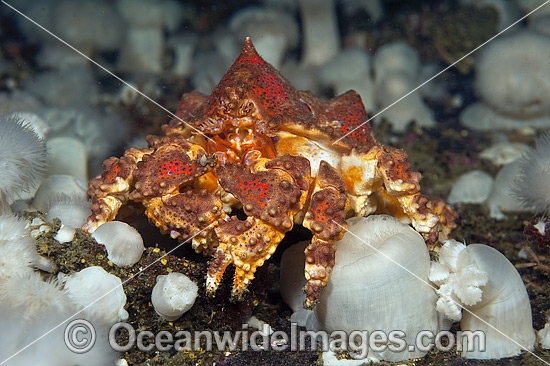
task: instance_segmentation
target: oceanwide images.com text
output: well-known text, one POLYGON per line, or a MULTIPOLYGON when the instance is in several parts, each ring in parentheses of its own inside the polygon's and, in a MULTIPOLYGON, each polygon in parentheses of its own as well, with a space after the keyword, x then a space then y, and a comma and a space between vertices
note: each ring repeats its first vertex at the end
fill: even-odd
MULTIPOLYGON (((398 330, 386 332, 378 330, 372 331, 357 330, 349 333, 342 331, 325 332, 321 331, 308 331, 299 329, 296 323, 291 323, 290 334, 283 331, 272 331, 266 323, 261 330, 250 329, 246 323, 242 325, 241 330, 233 331, 188 331, 182 330, 175 332, 161 331, 156 334, 150 331, 137 331, 128 323, 121 322, 113 325, 110 329, 108 338, 111 347, 117 352, 125 352, 135 348, 144 352, 156 350, 163 352, 174 350, 179 351, 250 351, 318 351, 349 352, 350 356, 359 359, 365 358, 370 351, 376 353, 388 351, 393 352, 413 351, 427 352, 434 347, 444 352, 456 348, 459 352, 464 348, 471 350, 475 347, 481 351, 485 350, 485 333, 481 331, 468 331, 453 333, 446 331, 435 333, 431 331, 422 331, 415 335, 413 344, 408 344, 405 332, 398 330)), ((83 319, 79 325, 65 328, 65 342, 73 352, 84 353, 91 349, 96 338, 95 331, 91 324, 83 319)))

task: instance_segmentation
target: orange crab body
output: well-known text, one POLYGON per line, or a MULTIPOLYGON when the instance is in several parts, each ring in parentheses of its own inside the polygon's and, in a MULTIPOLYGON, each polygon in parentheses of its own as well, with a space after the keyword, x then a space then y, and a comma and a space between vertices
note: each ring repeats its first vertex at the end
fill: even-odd
POLYGON ((326 102, 308 92, 295 90, 275 69, 261 58, 248 38, 241 54, 209 97, 197 92, 184 94, 177 116, 162 128, 166 137, 148 137, 149 147, 141 150, 130 148, 122 157, 105 160, 105 171, 91 182, 88 193, 92 200, 92 214, 83 229, 92 233, 100 224, 114 219, 120 207, 130 200, 142 203, 150 220, 162 231, 181 241, 192 240, 194 250, 213 255, 207 277, 207 292, 214 293, 228 264, 236 266, 232 296, 240 298, 260 266, 273 254, 279 243, 294 224, 301 224, 313 233, 312 243, 305 249, 306 307, 313 307, 333 268, 337 241, 341 239, 346 228, 345 217, 375 213, 388 213, 410 223, 432 244, 441 236, 445 237, 454 226, 455 212, 442 201, 429 199, 419 193, 421 174, 411 171, 404 151, 381 146, 372 135, 360 97, 353 90, 326 102), (244 221, 232 215, 235 209, 242 209, 247 217, 244 221))

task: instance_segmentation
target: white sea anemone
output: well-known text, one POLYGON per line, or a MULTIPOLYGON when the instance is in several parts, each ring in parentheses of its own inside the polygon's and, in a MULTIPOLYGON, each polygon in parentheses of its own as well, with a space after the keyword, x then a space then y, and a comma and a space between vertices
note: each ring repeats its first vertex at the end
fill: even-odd
POLYGON ((70 44, 77 46, 83 52, 89 54, 94 51, 100 51, 117 49, 123 41, 124 35, 125 23, 120 21, 120 17, 112 2, 101 0, 84 0, 79 2, 69 1, 57 1, 50 6, 54 9, 51 10, 52 31, 70 44))
MULTIPOLYGON (((334 266, 329 282, 320 295, 318 303, 309 318, 302 322, 309 330, 344 331, 349 334, 354 331, 368 331, 381 330, 387 333, 395 329, 402 330, 406 335, 407 343, 414 342, 412 338, 421 330, 430 330, 435 332, 438 328, 437 313, 435 309, 436 295, 432 287, 427 284, 430 267, 430 258, 424 239, 413 229, 388 215, 372 215, 368 217, 355 217, 348 220, 348 231, 338 243, 334 266)), ((395 362, 424 356, 426 352, 417 349, 392 352, 387 348, 381 351, 372 349, 361 350, 361 354, 355 356, 376 360, 385 360, 395 362)), ((297 310, 299 303, 297 273, 289 274, 281 272, 281 292, 288 304, 297 310)), ((291 246, 289 256, 285 251, 281 263, 281 268, 302 268, 305 256, 291 246)), ((295 317, 291 320, 302 320, 295 317)))
MULTIPOLYGON (((108 113, 97 108, 82 106, 83 102, 89 103, 95 100, 97 91, 88 87, 85 101, 76 96, 72 102, 68 99, 62 103, 70 103, 73 107, 65 108, 49 108, 44 110, 42 116, 51 128, 48 138, 61 137, 73 137, 83 142, 86 146, 88 152, 90 172, 93 177, 102 171, 101 164, 109 152, 123 140, 123 136, 127 136, 128 128, 128 122, 125 117, 112 111, 108 113)), ((85 73, 83 75, 63 76, 70 79, 67 83, 83 85, 89 82, 93 85, 98 84, 93 77, 87 77, 85 73)), ((64 98, 68 98, 63 95, 58 95, 57 104, 64 98)), ((84 91, 72 91, 72 97, 84 91)))
POLYGON ((446 241, 442 248, 438 252, 438 261, 432 262, 430 272, 429 279, 435 284, 439 286, 438 293, 439 297, 436 305, 436 309, 452 321, 459 321, 462 317, 462 305, 474 305, 480 302, 482 297, 482 291, 481 287, 486 285, 489 279, 487 273, 479 269, 477 265, 472 261, 471 256, 465 255, 459 261, 459 257, 466 247, 464 244, 454 241, 446 241))
POLYGON ((32 318, 36 314, 54 306, 58 311, 71 304, 69 300, 60 289, 60 285, 56 279, 44 281, 38 271, 29 271, 22 275, 13 276, 0 284, 0 296, 2 299, 1 303, 9 305, 19 309, 19 313, 23 318, 28 319, 32 318))
POLYGON ((506 165, 518 160, 526 153, 530 150, 530 146, 526 144, 517 142, 502 141, 497 143, 482 151, 478 156, 483 159, 488 160, 495 165, 500 166, 506 165))
POLYGON ((376 52, 373 59, 376 81, 379 82, 387 75, 397 72, 403 72, 416 77, 420 67, 420 58, 417 50, 405 42, 394 42, 380 47, 376 52))
MULTIPOLYGON (((38 256, 27 233, 24 222, 13 217, 6 220, 6 216, 0 216, 0 323, 5 331, 9 329, 9 333, 2 333, 3 344, 0 348, 0 362, 5 366, 26 365, 62 366, 77 365, 113 365, 116 354, 109 346, 107 338, 108 333, 107 324, 101 319, 97 321, 78 312, 79 308, 78 300, 86 301, 86 296, 79 295, 77 301, 66 295, 69 291, 63 291, 59 282, 55 278, 44 281, 39 273, 28 266, 31 262, 28 257, 38 256), (70 350, 64 342, 63 333, 67 327, 67 323, 76 318, 92 321, 97 337, 94 347, 83 356, 70 350), (8 277, 1 273, 2 267, 7 269, 8 277), (11 261, 6 268, 6 260, 12 258, 20 261, 11 261)), ((83 291, 93 290, 95 286, 88 285, 83 291)))
MULTIPOLYGON (((57 106, 61 108, 70 107, 77 105, 81 106, 97 102, 99 95, 99 90, 97 82, 90 66, 86 64, 82 65, 74 65, 70 68, 59 70, 54 69, 37 74, 32 78, 27 79, 24 83, 24 88, 30 93, 49 106, 57 106)), ((65 121, 61 119, 55 121, 48 117, 48 109, 41 111, 41 116, 51 128, 49 137, 54 136, 57 129, 57 125, 65 121)), ((96 128, 93 124, 87 128, 96 128)), ((71 131, 67 129, 66 133, 71 131)))
POLYGON ((27 190, 32 187, 41 180, 47 169, 47 154, 44 142, 39 138, 32 128, 23 125, 23 121, 17 118, 5 115, 0 117, 0 196, 3 195, 9 199, 13 199, 22 190, 27 190))
POLYGON ((475 131, 515 130, 521 130, 526 128, 541 129, 545 129, 550 128, 550 115, 544 114, 534 117, 522 115, 507 115, 498 113, 482 102, 476 102, 466 107, 462 112, 459 117, 461 125, 475 131))
POLYGON ((453 185, 447 201, 451 204, 462 203, 482 203, 487 200, 491 193, 493 183, 494 179, 486 172, 479 170, 472 170, 460 176, 453 185))
POLYGON ((118 67, 123 70, 131 72, 145 72, 160 73, 163 69, 163 63, 165 48, 165 26, 168 25, 168 28, 175 28, 185 13, 182 9, 173 9, 180 4, 169 1, 124 0, 122 1, 117 1, 117 7, 119 12, 126 21, 126 38, 121 48, 118 63, 118 67))
POLYGON ((496 359, 518 355, 522 349, 532 349, 535 341, 535 333, 532 326, 530 302, 523 282, 518 272, 505 256, 495 249, 484 244, 471 244, 467 246, 455 241, 447 241, 438 252, 438 261, 432 262, 429 279, 439 286, 437 306, 437 310, 453 321, 461 320, 461 331, 482 331, 486 338, 485 349, 481 349, 478 341, 466 337, 462 338, 462 357, 470 359, 496 359))
POLYGON ((22 125, 32 128, 35 133, 43 140, 45 140, 50 130, 49 126, 41 117, 36 114, 31 112, 22 111, 13 112, 10 116, 22 120, 22 125))
POLYGON ((90 202, 78 194, 58 194, 52 197, 47 206, 47 214, 46 219, 50 222, 52 222, 54 218, 59 218, 63 224, 74 229, 82 227, 87 222, 87 217, 91 215, 90 202))
POLYGON ((537 333, 540 346, 545 349, 550 349, 550 317, 547 318, 547 322, 544 327, 544 328, 538 331, 537 333))
POLYGON ((331 87, 335 95, 339 95, 344 93, 351 89, 359 93, 363 103, 367 111, 375 109, 374 97, 374 83, 370 75, 371 71, 371 60, 368 53, 363 49, 356 47, 346 49, 341 52, 324 65, 319 72, 319 78, 321 83, 325 86, 331 87))
POLYGON ((536 148, 529 151, 520 161, 520 175, 515 179, 513 189, 518 198, 522 201, 526 207, 533 207, 535 211, 543 213, 550 214, 550 135, 545 135, 537 139, 536 148))
POLYGON ((231 19, 229 26, 230 30, 236 35, 239 41, 243 41, 245 37, 250 37, 254 43, 255 47, 260 55, 268 62, 278 69, 280 66, 287 50, 295 46, 299 39, 299 30, 295 20, 292 16, 274 9, 255 7, 247 7, 237 12, 231 19))
POLYGON ((75 305, 80 309, 84 310, 84 314, 97 321, 103 323, 111 324, 121 320, 124 321, 128 319, 128 314, 124 308, 127 299, 122 287, 120 278, 108 273, 102 268, 98 266, 91 266, 69 276, 59 275, 60 280, 65 283, 64 288, 68 296, 75 305))
MULTIPOLYGON (((51 302, 48 307, 33 313, 31 319, 23 317, 21 313, 29 310, 9 304, 3 303, 0 306, 0 323, 4 332, 0 349, 0 359, 3 366, 37 365, 46 366, 74 366, 115 365, 117 354, 109 345, 108 335, 109 331, 108 327, 97 323, 93 323, 96 336, 95 344, 86 353, 74 353, 65 342, 64 332, 75 318, 73 316, 78 310, 71 306, 60 307, 51 302)), ((85 340, 80 337, 90 335, 83 332, 78 334, 79 340, 85 340)), ((78 315, 75 317, 82 318, 78 315)))
POLYGON ((469 346, 467 337, 463 339, 462 357, 470 359, 494 359, 517 356, 523 350, 532 350, 537 336, 532 326, 532 313, 528 294, 521 277, 514 266, 502 253, 491 247, 481 244, 471 244, 458 256, 459 265, 465 255, 469 257, 468 263, 474 264, 488 275, 488 281, 482 289, 483 293, 481 301, 472 306, 464 306, 463 316, 460 324, 462 332, 471 331, 482 331, 485 335, 486 342, 482 348, 474 339, 473 350, 469 346))
MULTIPOLYGON (((530 203, 516 194, 514 190, 518 180, 522 175, 521 161, 515 161, 503 167, 496 175, 491 194, 485 203, 489 208, 491 217, 501 220, 505 218, 504 213, 515 212, 525 212, 532 211, 534 208, 529 206, 530 203)), ((538 182, 533 181, 521 186, 521 190, 526 194, 531 194, 538 199, 543 199, 545 196, 538 196, 542 193, 550 191, 544 187, 544 177, 536 176, 534 177, 528 176, 527 179, 538 178, 538 182), (538 189, 535 194, 526 191, 530 189, 538 189)))
POLYGON ((49 262, 40 256, 36 250, 36 243, 31 237, 24 220, 18 218, 13 215, 0 215, 0 283, 1 283, 13 276, 19 275, 24 276, 28 275, 33 271, 33 267, 49 270, 49 262))
POLYGON ((384 118, 390 122, 395 131, 404 131, 409 122, 416 121, 419 126, 432 127, 436 124, 433 111, 425 104, 420 93, 407 94, 417 86, 416 77, 405 71, 396 71, 385 75, 376 84, 377 93, 375 99, 381 108, 385 109, 375 120, 380 120, 384 118), (400 101, 395 103, 398 99, 400 101))
POLYGON ((161 275, 157 277, 157 282, 153 289, 151 296, 151 301, 156 312, 167 320, 172 321, 177 319, 186 312, 193 306, 198 294, 198 286, 188 277, 183 274, 173 272, 166 275, 161 275))
POLYGON ((38 211, 47 212, 51 205, 53 197, 57 197, 61 195, 66 195, 82 201, 87 199, 86 191, 87 189, 87 184, 83 181, 70 175, 51 175, 42 182, 37 191, 32 202, 32 207, 38 211))
POLYGON ((348 18, 357 13, 362 11, 368 14, 368 21, 372 23, 376 23, 381 20, 384 16, 384 2, 380 0, 341 0, 340 4, 344 13, 348 18))
MULTIPOLYGON (((183 33, 175 35, 168 38, 166 46, 173 55, 173 58, 170 69, 171 73, 179 77, 189 77, 193 71, 193 58, 198 42, 198 37, 194 34, 183 33)), ((125 95, 136 98, 140 95, 124 83, 121 87, 121 92, 120 94, 123 98, 125 95)), ((126 102, 127 105, 131 103, 126 102)))
POLYGON ((55 137, 47 140, 46 145, 49 153, 49 157, 48 161, 49 165, 48 172, 48 176, 56 174, 65 174, 73 176, 82 180, 83 181, 88 181, 88 150, 85 144, 77 138, 61 136, 63 137, 55 137))
POLYGON ((108 253, 108 259, 118 266, 131 266, 139 261, 144 250, 143 240, 139 232, 131 226, 123 222, 117 221, 113 221, 102 224, 94 231, 92 237, 99 243, 105 246, 108 253))
POLYGON ((550 111, 550 80, 548 76, 548 59, 547 51, 550 47, 550 38, 530 31, 521 31, 513 35, 500 37, 486 46, 476 60, 476 84, 478 92, 482 99, 496 111, 500 113, 513 116, 534 117, 546 114, 550 111))
POLYGON ((334 0, 300 0, 300 11, 302 20, 303 34, 303 65, 318 66, 322 65, 333 57, 337 55, 340 47, 340 40, 337 22, 336 5, 334 0))

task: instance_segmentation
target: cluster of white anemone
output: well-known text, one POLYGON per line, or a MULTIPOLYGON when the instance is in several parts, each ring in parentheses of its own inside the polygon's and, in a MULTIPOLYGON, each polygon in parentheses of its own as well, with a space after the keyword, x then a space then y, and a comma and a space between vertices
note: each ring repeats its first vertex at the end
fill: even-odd
MULTIPOLYGON (((0 360, 9 360, 6 365, 37 364, 37 354, 45 364, 68 365, 114 364, 117 357, 107 342, 108 328, 115 322, 128 319, 128 314, 124 309, 126 299, 120 279, 98 267, 90 267, 71 275, 52 276, 56 269, 53 263, 38 254, 36 236, 52 228, 46 221, 61 220, 62 226, 55 237, 59 242, 72 241, 75 230, 83 225, 90 214, 90 205, 86 198, 87 162, 87 150, 80 141, 70 138, 49 138, 51 127, 35 114, 21 112, 0 116, 0 217, 0 323, 18 331, 12 333, 0 351, 0 360), (63 330, 68 322, 74 319, 76 314, 92 323, 98 333, 96 348, 86 355, 74 354, 63 342, 63 330), (23 210, 43 212, 43 219, 36 218, 30 223, 14 214, 23 210), (38 338, 25 352, 18 353, 21 347, 38 338)), ((135 251, 129 251, 132 261, 137 261, 135 251)))
MULTIPOLYGON (((382 330, 387 333, 394 329, 401 329, 408 336, 424 330, 448 330, 451 322, 460 321, 461 330, 483 330, 487 335, 486 351, 481 351, 479 343, 472 349, 463 346, 462 358, 487 359, 515 356, 523 350, 534 349, 535 333, 532 326, 530 302, 523 281, 514 266, 498 251, 488 246, 480 244, 463 245, 454 241, 447 242, 437 253, 437 259, 431 260, 422 237, 410 227, 389 216, 377 215, 348 220, 349 230, 338 244, 334 268, 329 282, 321 294, 317 305, 313 311, 301 310, 301 302, 305 299, 300 290, 304 286, 303 273, 292 268, 301 268, 305 259, 300 247, 290 247, 283 255, 281 265, 281 295, 295 312, 291 319, 311 330, 324 330, 330 332, 336 330, 382 330)), ((397 352, 371 350, 359 356, 365 361, 387 360, 396 362, 411 358, 422 357, 424 353, 418 350, 397 352)))
POLYGON ((110 325, 125 318, 123 309, 126 299, 118 278, 97 267, 91 267, 62 279, 53 278, 47 274, 55 269, 51 263, 37 253, 36 243, 32 236, 26 221, 8 213, 0 214, 0 323, 10 331, 10 337, 4 337, 4 343, 0 351, 0 359, 8 365, 42 364, 67 366, 77 364, 86 366, 100 364, 113 365, 117 357, 115 353, 109 346, 107 336, 110 325), (63 331, 74 318, 85 319, 92 323, 97 333, 96 346, 88 354, 78 354, 71 351, 63 341, 63 331), (89 273, 103 271, 98 277, 89 273), (24 352, 20 352, 24 346, 28 346, 24 352), (49 279, 45 280, 40 271, 49 279))

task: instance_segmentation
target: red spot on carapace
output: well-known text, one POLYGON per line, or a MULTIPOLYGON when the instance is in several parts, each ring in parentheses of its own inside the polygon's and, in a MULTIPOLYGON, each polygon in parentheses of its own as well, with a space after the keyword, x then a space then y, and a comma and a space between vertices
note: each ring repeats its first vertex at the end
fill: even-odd
POLYGON ((237 177, 236 177, 239 181, 240 192, 245 201, 252 201, 257 208, 261 209, 268 203, 269 199, 268 199, 273 192, 271 185, 267 184, 260 178, 255 179, 246 181, 237 177))

